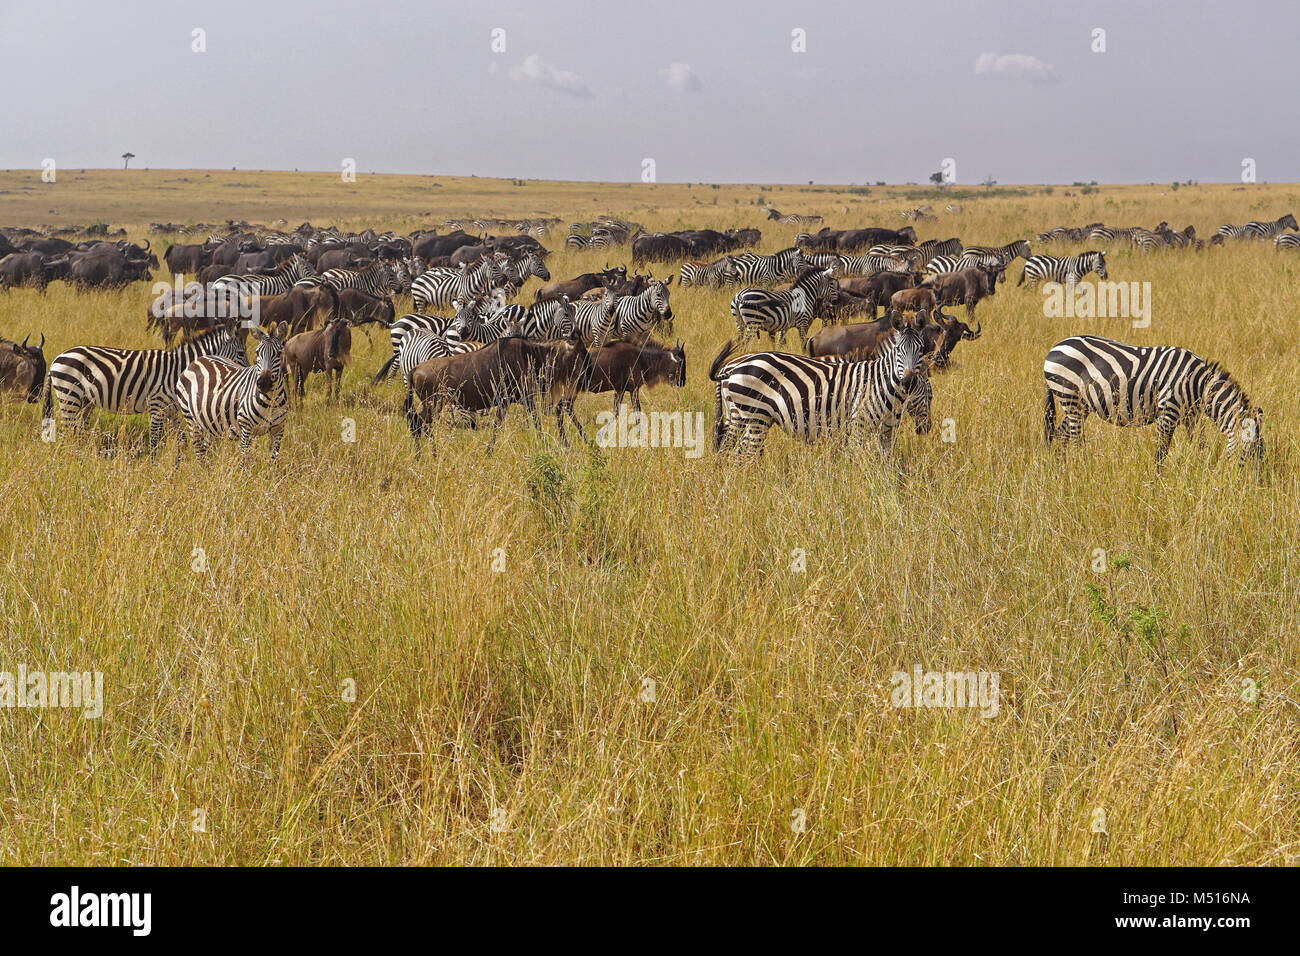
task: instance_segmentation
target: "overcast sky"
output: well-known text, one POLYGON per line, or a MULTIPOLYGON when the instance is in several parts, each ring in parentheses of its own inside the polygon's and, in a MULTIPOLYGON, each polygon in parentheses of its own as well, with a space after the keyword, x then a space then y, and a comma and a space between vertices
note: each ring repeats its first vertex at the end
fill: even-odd
POLYGON ((1296 104, 1299 0, 1127 0, 1069 4, 1016 0, 792 3, 773 0, 650 4, 545 0, 494 2, 233 0, 157 3, 0 0, 0 59, 8 87, 0 102, 0 168, 38 168, 46 156, 66 168, 117 166, 128 149, 139 167, 337 170, 347 156, 361 171, 605 180, 639 180, 644 158, 653 158, 659 182, 923 182, 951 156, 958 183, 978 183, 991 174, 1000 183, 1239 181, 1244 157, 1255 159, 1259 181, 1300 181, 1300 109, 1296 104), (193 52, 193 30, 203 29, 206 52, 193 52), (1095 29, 1104 29, 1105 52, 1093 52, 1095 29))

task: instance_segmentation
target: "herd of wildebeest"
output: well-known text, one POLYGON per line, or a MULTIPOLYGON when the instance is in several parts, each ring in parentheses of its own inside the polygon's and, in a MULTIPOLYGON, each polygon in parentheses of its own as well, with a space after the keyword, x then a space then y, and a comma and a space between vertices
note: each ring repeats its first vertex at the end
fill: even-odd
MULTIPOLYGON (((439 229, 402 234, 228 222, 222 227, 153 223, 149 232, 166 245, 160 262, 152 240, 67 229, 0 228, 0 290, 62 281, 81 291, 121 289, 164 268, 170 280, 156 285, 144 321, 161 348, 126 349, 94 343, 69 348, 46 363, 44 345, 0 339, 0 391, 44 404, 43 422, 80 430, 92 409, 121 414, 149 413, 153 443, 176 418, 200 454, 214 437, 237 438, 246 452, 254 435, 269 434, 273 459, 291 410, 312 374, 325 374, 327 401, 338 395, 354 329, 373 325, 387 330, 392 351, 372 381, 402 377, 405 415, 418 444, 445 410, 455 423, 493 412, 493 435, 511 405, 523 405, 540 428, 539 408, 553 410, 563 440, 565 415, 583 432, 573 408, 578 393, 613 393, 616 410, 627 394, 638 413, 642 388, 686 384, 686 352, 656 339, 674 333, 671 287, 736 288, 730 307, 740 343, 765 334, 777 344, 797 330, 805 354, 773 351, 737 355, 728 341, 708 369, 715 393, 715 445, 755 454, 772 424, 808 440, 835 433, 875 433, 886 451, 905 413, 923 434, 930 425, 931 371, 945 369, 958 343, 980 337, 977 304, 996 294, 1014 260, 1025 259, 1019 282, 1079 283, 1091 272, 1106 280, 1105 250, 1121 243, 1143 253, 1162 248, 1203 249, 1193 227, 1063 227, 999 245, 970 246, 958 238, 918 240, 914 227, 800 230, 775 254, 758 254, 759 229, 646 232, 634 223, 608 217, 569 225, 562 245, 631 261, 564 279, 552 277, 544 241, 561 231, 561 219, 446 221, 439 229), (1031 243, 1077 242, 1105 246, 1065 257, 1031 253, 1031 243), (399 316, 396 302, 408 295, 413 309, 399 316), (255 338, 255 359, 247 356, 247 338, 255 338), (943 310, 964 307, 964 320, 943 310), (520 294, 536 278, 531 298, 520 294)), ((1120 425, 1158 424, 1161 458, 1176 426, 1210 417, 1233 445, 1262 454, 1261 412, 1222 368, 1174 346, 1129 346, 1091 335, 1059 342, 1046 361, 1046 439, 1077 440, 1088 413, 1120 425), (1056 426, 1054 402, 1064 410, 1064 425, 1056 426)), ((1300 249, 1295 218, 1288 213, 1277 220, 1222 226, 1208 243, 1272 239, 1277 249, 1300 249)), ((812 229, 822 218, 767 211, 779 228, 812 229)), ((937 221, 926 206, 903 214, 917 222, 937 221)))

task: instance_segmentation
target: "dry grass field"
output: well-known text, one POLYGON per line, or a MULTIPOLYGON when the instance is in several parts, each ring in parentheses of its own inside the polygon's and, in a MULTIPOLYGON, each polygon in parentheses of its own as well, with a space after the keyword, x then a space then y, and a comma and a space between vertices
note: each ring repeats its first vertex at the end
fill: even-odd
MULTIPOLYGON (((1300 485, 1294 297, 1300 259, 1263 243, 1107 256, 1111 279, 1152 283, 1152 323, 1044 317, 1043 296, 1008 282, 978 310, 983 337, 958 346, 951 371, 933 376, 935 430, 922 437, 903 427, 894 457, 770 435, 763 459, 749 466, 677 449, 565 447, 513 408, 490 457, 485 430, 439 428, 436 453, 415 454, 396 386, 368 382, 390 350, 385 335, 356 335, 341 402, 327 406, 320 376, 290 420, 280 461, 271 465, 263 437, 245 462, 231 441, 203 461, 145 449, 145 419, 97 418, 93 433, 41 442, 38 405, 0 403, 0 669, 102 671, 104 713, 0 708, 0 861, 10 864, 1066 864, 1294 864, 1300 854, 1300 485), (1266 465, 1258 472, 1224 461, 1217 434, 1203 450, 1180 434, 1162 472, 1153 465, 1154 433, 1088 421, 1088 445, 1061 461, 1044 449, 1042 358, 1056 340, 1084 331, 1139 344, 1180 344, 1222 361, 1265 411, 1266 465), (892 707, 891 674, 914 668, 999 674, 999 711, 892 707)), ((1196 225, 1198 232, 1300 209, 1300 185, 962 189, 960 215, 924 189, 554 183, 423 177, 239 172, 61 170, 54 186, 30 172, 0 174, 0 225, 109 223, 143 237, 150 221, 278 221, 409 231, 461 215, 619 215, 652 229, 759 226, 765 253, 789 245, 797 229, 763 221, 762 204, 825 216, 830 227, 902 226, 901 210, 929 200, 940 216, 917 233, 998 245, 1059 225, 1196 225)), ((0 336, 47 335, 47 359, 75 344, 156 346, 144 323, 150 286, 83 295, 61 284, 0 293, 0 336)), ((678 290, 671 301, 688 359, 687 387, 648 392, 648 408, 713 415, 708 363, 735 331, 725 291, 678 290)), ((552 235, 549 269, 561 279, 628 256, 566 251, 552 235)), ((608 395, 580 399, 589 436, 608 395)))

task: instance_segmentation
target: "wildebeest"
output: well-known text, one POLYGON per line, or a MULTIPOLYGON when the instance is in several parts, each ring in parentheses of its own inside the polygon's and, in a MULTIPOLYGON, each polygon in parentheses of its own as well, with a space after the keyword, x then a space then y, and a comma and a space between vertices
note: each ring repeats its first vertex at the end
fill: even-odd
POLYGON ((610 268, 607 263, 606 269, 600 272, 585 273, 569 280, 547 282, 536 291, 535 299, 547 298, 566 295, 572 300, 577 300, 588 290, 601 289, 615 283, 621 284, 626 278, 626 266, 610 268))
POLYGON ((22 395, 27 403, 35 403, 39 399, 46 373, 46 361, 42 351, 46 336, 42 335, 39 346, 28 346, 29 336, 25 337, 21 344, 0 338, 0 393, 11 392, 22 395))
POLYGON ((325 372, 328 402, 341 393, 341 378, 345 367, 350 361, 351 334, 349 320, 343 316, 331 320, 320 330, 309 331, 293 336, 284 347, 285 373, 290 377, 293 390, 300 403, 305 397, 305 382, 308 375, 314 372, 325 372))
POLYGON ((470 413, 471 424, 476 425, 475 416, 480 412, 496 410, 488 450, 492 449, 498 428, 511 404, 524 404, 538 429, 542 426, 536 409, 539 399, 548 398, 556 403, 572 399, 572 392, 590 375, 591 358, 582 340, 574 336, 563 340, 541 342, 529 340, 517 335, 508 335, 497 340, 493 345, 471 352, 432 359, 417 366, 412 372, 405 406, 409 428, 417 440, 424 434, 433 415, 439 413, 445 404, 470 413), (422 405, 417 413, 413 405, 413 396, 418 396, 422 405))
POLYGON ((995 267, 977 267, 929 277, 923 284, 934 290, 938 305, 965 305, 968 318, 973 317, 975 308, 979 301, 996 293, 997 279, 1001 270, 995 267))
POLYGON ((880 304, 887 304, 895 293, 901 290, 915 288, 920 282, 923 276, 914 272, 881 272, 868 277, 859 277, 840 279, 839 284, 842 290, 868 299, 873 310, 880 304))
POLYGON ((395 305, 390 297, 373 295, 360 289, 343 289, 338 295, 337 314, 347 318, 353 327, 369 323, 378 323, 388 326, 395 320, 396 314, 395 305))
POLYGON ((165 251, 163 258, 170 273, 196 276, 203 267, 211 263, 211 250, 206 243, 198 244, 174 244, 165 251))
POLYGON ((0 260, 0 289, 28 285, 44 290, 51 277, 46 261, 47 257, 38 251, 11 253, 0 260))
POLYGON ((915 312, 923 310, 928 313, 933 311, 937 305, 934 291, 924 286, 896 291, 889 299, 889 310, 904 312, 915 312))
POLYGON ((686 359, 683 347, 678 343, 671 349, 653 341, 638 343, 617 340, 590 350, 591 372, 589 380, 580 383, 580 391, 595 393, 614 392, 614 408, 616 412, 625 394, 629 394, 634 411, 641 411, 639 389, 665 384, 678 388, 685 387, 686 359))
POLYGON ((293 286, 284 294, 254 297, 251 301, 256 310, 253 314, 262 325, 273 325, 283 322, 288 323, 291 335, 316 327, 317 321, 326 321, 340 312, 340 296, 331 286, 323 284, 315 287, 293 286))

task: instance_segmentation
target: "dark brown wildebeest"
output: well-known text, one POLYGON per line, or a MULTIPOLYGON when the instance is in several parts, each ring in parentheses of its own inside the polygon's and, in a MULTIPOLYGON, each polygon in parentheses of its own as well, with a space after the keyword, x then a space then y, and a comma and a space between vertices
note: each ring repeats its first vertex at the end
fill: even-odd
POLYGON ((539 431, 541 424, 537 409, 538 401, 557 402, 570 401, 580 383, 589 377, 591 368, 590 355, 582 340, 575 336, 555 341, 535 341, 509 334, 486 347, 475 351, 435 358, 417 365, 411 373, 405 407, 409 427, 416 441, 426 431, 431 420, 446 404, 470 413, 471 426, 476 427, 477 413, 495 409, 492 436, 487 447, 491 451, 500 424, 511 404, 524 404, 539 431), (413 396, 418 396, 422 404, 418 412, 413 407, 413 396))
POLYGON ((368 323, 380 323, 386 327, 394 321, 396 316, 395 305, 390 297, 373 295, 361 289, 344 289, 338 295, 337 313, 349 319, 352 326, 356 327, 368 323))
POLYGON ((937 321, 932 320, 922 330, 926 345, 926 355, 934 368, 943 369, 948 366, 950 356, 957 343, 963 339, 974 340, 980 336, 981 328, 979 323, 973 331, 966 323, 939 312, 937 321))
POLYGON ((17 286, 30 285, 44 291, 49 281, 49 271, 46 266, 48 256, 39 252, 14 252, 0 259, 0 289, 17 286))
POLYGON ((894 230, 882 228, 873 228, 846 230, 839 238, 839 251, 849 252, 881 244, 916 245, 916 232, 910 225, 900 230, 894 230))
POLYGON ((606 269, 601 272, 586 273, 565 281, 554 281, 543 284, 536 292, 535 299, 547 298, 567 295, 571 301, 577 301, 586 291, 604 288, 612 283, 622 283, 626 278, 626 266, 610 268, 607 263, 606 269))
POLYGON ((923 284, 934 290, 938 305, 965 305, 968 319, 973 317, 975 307, 981 299, 995 295, 999 272, 1004 271, 996 267, 974 267, 927 278, 923 284))
POLYGON ((888 311, 881 318, 875 321, 841 326, 826 326, 810 337, 805 346, 808 355, 815 358, 852 355, 859 358, 873 353, 881 341, 903 325, 906 321, 900 313, 888 311))
POLYGON ((211 258, 211 251, 204 242, 196 244, 174 244, 165 251, 163 258, 170 273, 182 275, 195 275, 206 265, 210 264, 211 258))
POLYGON ((872 310, 884 304, 888 312, 887 304, 895 293, 901 290, 913 288, 920 284, 922 276, 914 272, 881 272, 869 277, 861 277, 847 278, 839 280, 841 290, 866 298, 870 303, 872 310))
POLYGON ((43 352, 45 338, 42 334, 40 345, 33 347, 28 345, 29 335, 21 344, 0 338, 0 393, 9 392, 21 394, 27 403, 35 403, 40 397, 46 373, 46 362, 43 352))
POLYGON ((305 397, 305 384, 308 374, 315 372, 325 372, 327 385, 327 404, 341 393, 341 378, 345 367, 350 361, 351 332, 349 320, 343 316, 331 320, 320 330, 303 332, 292 337, 284 347, 285 370, 300 404, 305 397))
POLYGON ((252 301, 256 310, 254 314, 260 324, 271 326, 283 321, 288 323, 292 335, 315 328, 318 320, 324 323, 340 312, 340 297, 338 292, 328 285, 323 284, 315 287, 293 286, 285 294, 255 297, 252 301))
MULTIPOLYGON (((686 361, 684 350, 680 343, 670 349, 652 341, 640 344, 617 340, 590 351, 591 371, 589 379, 580 382, 577 391, 594 393, 614 392, 614 412, 622 403, 624 394, 629 394, 634 412, 641 412, 639 390, 662 384, 681 389, 685 385, 686 361)), ((585 441, 585 433, 574 412, 571 398, 556 403, 555 410, 558 427, 562 438, 566 432, 562 415, 567 414, 585 441)))
POLYGON ((889 311, 911 312, 924 311, 928 314, 934 311, 936 307, 936 299, 934 291, 924 286, 896 291, 889 299, 889 311))

